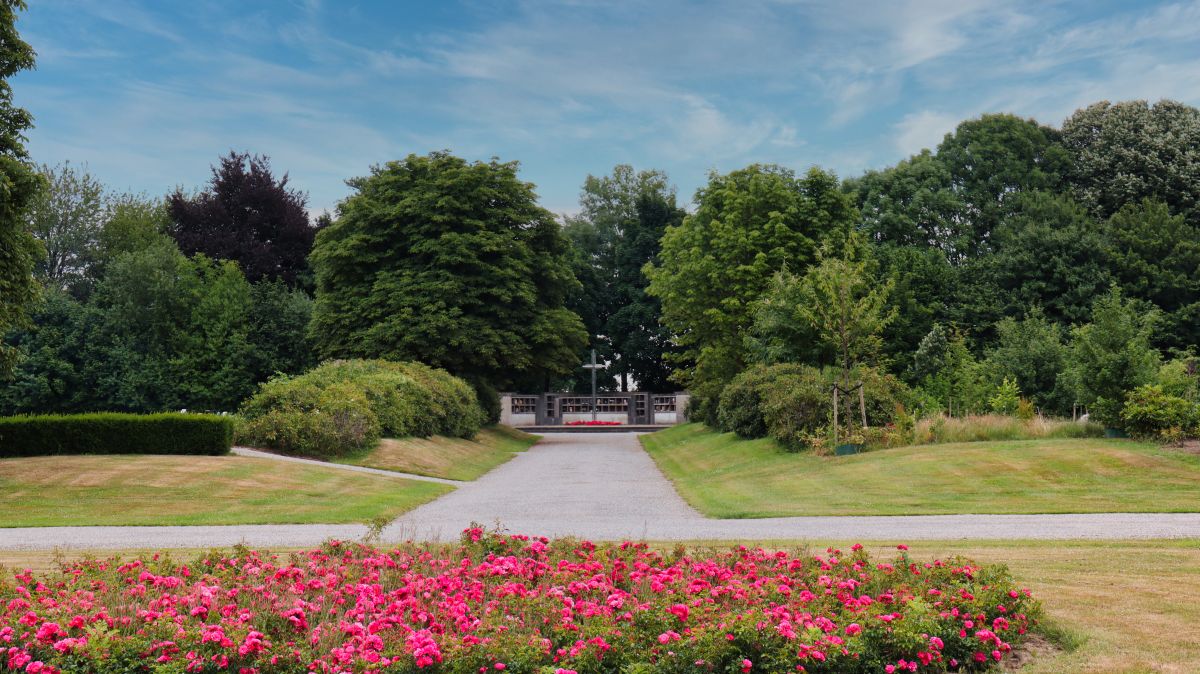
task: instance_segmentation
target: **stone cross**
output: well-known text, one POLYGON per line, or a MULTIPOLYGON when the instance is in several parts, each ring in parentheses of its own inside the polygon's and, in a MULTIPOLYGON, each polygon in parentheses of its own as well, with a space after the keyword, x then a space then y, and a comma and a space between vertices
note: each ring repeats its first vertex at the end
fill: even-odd
POLYGON ((583 369, 591 369, 591 403, 592 421, 597 421, 597 416, 596 402, 597 398, 597 370, 604 366, 597 364, 596 355, 596 349, 591 349, 591 363, 583 365, 583 369))

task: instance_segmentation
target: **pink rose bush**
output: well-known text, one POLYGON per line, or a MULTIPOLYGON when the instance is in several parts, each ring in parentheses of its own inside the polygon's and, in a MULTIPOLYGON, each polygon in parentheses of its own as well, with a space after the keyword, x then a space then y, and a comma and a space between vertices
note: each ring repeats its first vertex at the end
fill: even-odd
POLYGON ((335 541, 308 552, 279 556, 238 548, 230 555, 208 554, 184 564, 159 555, 140 560, 76 561, 51 574, 18 573, 0 580, 0 671, 36 673, 235 673, 242 674, 370 672, 584 674, 843 672, 982 672, 1004 660, 1035 623, 1040 607, 1001 567, 981 567, 962 559, 916 562, 903 552, 889 562, 873 562, 861 548, 800 555, 741 547, 714 553, 660 552, 641 543, 602 544, 501 534, 472 527, 458 546, 406 545, 388 551, 335 541))

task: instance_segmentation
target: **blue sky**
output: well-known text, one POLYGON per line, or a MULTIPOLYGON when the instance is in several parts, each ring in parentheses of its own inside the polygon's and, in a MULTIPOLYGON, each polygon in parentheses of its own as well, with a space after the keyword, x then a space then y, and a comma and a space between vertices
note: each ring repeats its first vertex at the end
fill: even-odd
POLYGON ((584 176, 608 172, 615 163, 667 170, 686 203, 711 169, 726 171, 754 162, 776 162, 801 170, 816 163, 846 176, 887 165, 936 142, 960 120, 993 111, 1012 112, 1058 126, 1075 108, 1100 100, 1171 98, 1200 105, 1200 2, 1014 2, 869 0, 858 2, 759 0, 704 2, 589 0, 534 1, 180 0, 34 0, 17 27, 39 53, 39 68, 14 79, 15 96, 37 119, 28 148, 39 163, 80 162, 113 188, 161 195, 176 186, 200 187, 217 157, 233 148, 265 154, 310 196, 310 209, 332 209, 348 192, 343 180, 366 173, 372 164, 444 148, 471 159, 520 160, 523 178, 536 184, 545 207, 573 212, 584 176))

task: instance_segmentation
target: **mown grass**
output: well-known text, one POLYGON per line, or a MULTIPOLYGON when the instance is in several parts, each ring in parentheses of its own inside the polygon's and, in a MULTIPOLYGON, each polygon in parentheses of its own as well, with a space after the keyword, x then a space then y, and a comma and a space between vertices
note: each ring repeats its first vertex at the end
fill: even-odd
POLYGON ((466 481, 474 480, 534 444, 540 437, 502 426, 493 426, 482 430, 471 440, 438 436, 422 438, 383 439, 375 449, 367 453, 338 461, 350 464, 427 476, 466 481))
POLYGON ((269 460, 230 456, 221 457, 120 455, 116 456, 67 456, 0 459, 0 527, 78 526, 83 525, 192 525, 367 522, 380 517, 394 517, 453 489, 447 485, 356 473, 332 467, 307 466, 269 460))
POLYGON ((842 457, 820 457, 807 453, 786 453, 771 439, 746 441, 693 423, 642 436, 643 446, 691 505, 709 517, 732 518, 811 515, 869 515, 998 513, 1200 512, 1200 456, 1131 441, 1094 439, 1051 439, 910 446, 842 457))
MULTIPOLYGON (((1006 563, 1018 581, 1029 587, 1043 602, 1048 619, 1078 646, 1073 649, 1045 655, 1020 670, 1024 674, 1191 674, 1200 660, 1200 640, 1192 638, 1193 627, 1200 620, 1200 541, 921 541, 908 543, 910 556, 917 560, 962 555, 981 563, 1006 563)), ((146 555, 147 550, 49 551, 0 551, 0 563, 12 569, 53 570, 57 559, 146 555)), ((804 547, 815 553, 831 545, 845 549, 854 541, 772 541, 764 546, 785 549, 804 547)), ((863 542, 873 555, 894 555, 896 542, 863 542)), ((174 557, 185 561, 201 551, 174 551, 174 557)), ((696 542, 692 545, 728 548, 730 542, 696 542)), ((674 542, 662 546, 673 549, 674 542)))

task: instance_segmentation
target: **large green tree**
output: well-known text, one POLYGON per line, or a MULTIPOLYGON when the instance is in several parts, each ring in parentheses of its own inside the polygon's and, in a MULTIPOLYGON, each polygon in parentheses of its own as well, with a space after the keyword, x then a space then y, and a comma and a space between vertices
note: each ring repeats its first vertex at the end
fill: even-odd
POLYGON ((591 344, 608 364, 605 373, 609 379, 615 377, 622 390, 628 390, 632 379, 641 390, 666 390, 670 368, 665 356, 671 349, 670 335, 659 319, 661 311, 658 299, 645 292, 648 281, 642 267, 657 261, 661 238, 667 227, 679 224, 685 213, 677 206, 674 188, 662 171, 635 171, 630 165, 617 165, 610 176, 588 176, 581 191, 581 213, 566 219, 564 231, 573 243, 576 260, 576 274, 584 288, 572 298, 571 306, 583 319, 591 335, 591 344))
POLYGON ((971 332, 988 344, 995 336, 992 324, 1005 317, 1019 317, 1038 306, 1048 318, 1065 326, 1085 322, 1089 316, 1094 298, 1106 291, 1112 279, 1104 255, 1104 241, 1099 224, 1081 207, 1067 196, 1044 192, 1027 192, 1013 198, 1010 211, 996 228, 991 242, 992 252, 971 261, 963 270, 956 315, 959 325, 971 325, 971 332))
POLYGON ((1154 334, 1154 342, 1161 347, 1183 349, 1200 346, 1200 228, 1191 224, 1182 216, 1171 214, 1166 204, 1160 201, 1145 200, 1125 205, 1109 219, 1104 229, 1106 250, 1104 256, 1121 286, 1128 296, 1153 302, 1163 313, 1162 322, 1154 334))
POLYGON ((895 284, 892 280, 881 281, 871 248, 863 236, 855 231, 846 237, 837 236, 829 238, 817 252, 815 261, 802 275, 793 274, 786 268, 775 275, 763 295, 756 303, 753 324, 748 331, 747 344, 752 359, 761 363, 797 362, 819 365, 834 365, 840 370, 843 385, 853 366, 866 362, 876 363, 882 355, 882 332, 894 318, 897 309, 888 306, 888 298, 895 284))
POLYGON ((38 275, 47 285, 63 288, 77 286, 86 280, 89 267, 94 261, 101 231, 107 218, 108 199, 102 184, 83 168, 76 169, 67 162, 55 167, 43 166, 40 171, 47 184, 30 206, 28 215, 29 231, 42 242, 47 255, 37 268, 38 275))
POLYGON ((579 288, 568 261, 569 243, 553 215, 538 205, 532 185, 518 179, 516 163, 466 161, 444 151, 375 166, 370 175, 348 181, 355 193, 340 204, 336 221, 318 234, 312 257, 318 287, 310 332, 322 357, 366 356, 417 360, 496 387, 538 386, 576 369, 587 335, 579 316, 563 306, 568 294, 579 288))
POLYGON ((945 163, 928 150, 922 152, 881 171, 869 171, 859 178, 846 181, 847 188, 856 196, 864 228, 876 244, 898 247, 932 248, 941 251, 950 263, 961 261, 974 246, 972 223, 964 216, 965 206, 962 196, 952 188, 953 178, 945 163))
POLYGON ((1070 166, 1070 155, 1061 145, 1058 131, 1029 119, 1024 119, 1008 114, 986 114, 977 119, 964 121, 938 145, 937 159, 949 174, 952 188, 965 207, 959 218, 959 227, 969 229, 969 241, 960 243, 958 251, 967 256, 986 251, 994 230, 1012 209, 1013 201, 1018 195, 1030 191, 1054 191, 1059 189, 1070 166))
MULTIPOLYGON (((28 161, 22 134, 33 125, 29 112, 13 105, 11 85, 7 81, 17 73, 33 67, 35 54, 31 47, 21 39, 15 27, 16 13, 26 7, 24 0, 0 0, 0 335, 27 319, 27 308, 36 296, 37 287, 32 271, 43 252, 37 242, 26 230, 25 212, 42 187, 42 180, 28 161)), ((13 348, 0 343, 0 376, 9 374, 17 355, 13 348)))
POLYGON ((1064 121, 1062 129, 1063 143, 1073 156, 1071 180, 1076 197, 1099 217, 1108 218, 1126 205, 1150 198, 1165 202, 1172 213, 1185 216, 1192 225, 1200 226, 1200 109, 1174 101, 1164 100, 1152 105, 1143 100, 1113 103, 1102 101, 1077 111, 1064 121))
POLYGON ((798 272, 806 269, 822 240, 832 231, 849 227, 855 220, 855 210, 849 197, 840 191, 836 176, 815 168, 802 177, 783 167, 757 164, 726 174, 711 173, 707 184, 696 192, 697 210, 664 234, 659 263, 648 266, 649 292, 662 301, 664 323, 673 331, 681 348, 674 377, 703 399, 714 399, 726 382, 744 368, 747 358, 744 336, 753 319, 754 303, 760 298, 772 276, 787 264, 798 272))

